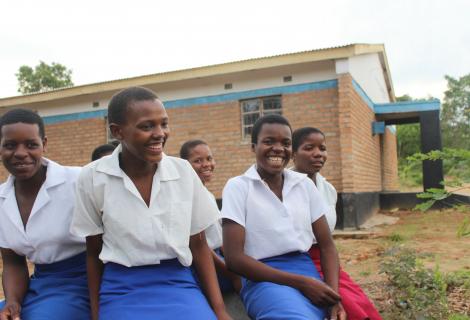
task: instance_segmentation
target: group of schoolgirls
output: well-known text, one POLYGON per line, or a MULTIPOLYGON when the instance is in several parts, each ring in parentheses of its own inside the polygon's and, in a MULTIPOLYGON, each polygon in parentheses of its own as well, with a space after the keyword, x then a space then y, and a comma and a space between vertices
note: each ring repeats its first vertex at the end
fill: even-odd
POLYGON ((209 146, 201 140, 190 140, 181 146, 181 159, 165 155, 163 150, 169 136, 169 118, 162 103, 153 91, 140 87, 132 87, 114 94, 107 108, 110 133, 121 143, 96 152, 91 163, 82 168, 65 167, 43 157, 47 144, 43 121, 36 113, 22 109, 10 110, 0 118, 0 149, 2 162, 11 175, 0 187, 0 245, 3 262, 3 286, 6 301, 0 302, 0 320, 88 319, 230 319, 220 291, 232 290, 239 294, 251 319, 380 319, 380 316, 361 289, 340 269, 337 252, 331 236, 336 220, 336 190, 319 173, 327 158, 324 133, 314 128, 302 128, 293 133, 289 122, 280 115, 262 116, 253 126, 251 139, 255 162, 243 175, 229 179, 223 191, 223 205, 220 213, 214 198, 204 185, 212 179, 215 163, 209 146), (34 273, 29 277, 27 259, 34 264, 34 273), (292 157, 294 164, 292 170, 286 168, 292 157), (110 155, 101 158, 100 152, 110 155))

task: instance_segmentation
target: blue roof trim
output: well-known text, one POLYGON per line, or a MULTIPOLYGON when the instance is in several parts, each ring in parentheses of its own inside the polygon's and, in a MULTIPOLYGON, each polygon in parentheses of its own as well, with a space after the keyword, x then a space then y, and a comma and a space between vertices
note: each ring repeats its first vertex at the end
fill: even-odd
POLYGON ((336 88, 338 83, 336 79, 330 80, 310 83, 268 88, 245 91, 225 94, 210 96, 176 100, 164 101, 165 108, 170 109, 174 108, 189 107, 195 105, 199 105, 219 103, 253 98, 274 95, 299 93, 307 91, 322 90, 327 89, 336 88))
POLYGON ((440 100, 435 99, 433 100, 411 101, 391 103, 377 104, 374 106, 375 114, 401 113, 414 112, 440 110, 440 100))
POLYGON ((352 80, 353 87, 355 90, 372 110, 374 111, 374 104, 372 100, 369 97, 358 83, 353 79, 352 80))
POLYGON ((61 115, 47 116, 43 117, 44 122, 46 125, 59 123, 69 121, 73 121, 89 119, 94 118, 104 118, 107 114, 107 109, 103 109, 105 110, 100 110, 85 112, 76 113, 61 115))

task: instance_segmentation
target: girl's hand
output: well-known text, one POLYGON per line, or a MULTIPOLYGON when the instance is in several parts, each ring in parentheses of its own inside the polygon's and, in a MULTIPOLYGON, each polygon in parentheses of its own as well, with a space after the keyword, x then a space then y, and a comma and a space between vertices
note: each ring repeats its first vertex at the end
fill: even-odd
POLYGON ((310 277, 302 277, 300 284, 297 288, 301 291, 303 295, 307 297, 313 304, 321 306, 330 306, 338 304, 340 302, 341 298, 336 292, 323 282, 310 277))
POLYGON ((20 320, 21 306, 19 303, 14 302, 12 303, 7 303, 4 308, 0 311, 0 320, 20 320))
POLYGON ((330 320, 346 320, 347 318, 346 312, 345 312, 344 308, 341 303, 337 303, 337 304, 333 306, 330 310, 330 320))

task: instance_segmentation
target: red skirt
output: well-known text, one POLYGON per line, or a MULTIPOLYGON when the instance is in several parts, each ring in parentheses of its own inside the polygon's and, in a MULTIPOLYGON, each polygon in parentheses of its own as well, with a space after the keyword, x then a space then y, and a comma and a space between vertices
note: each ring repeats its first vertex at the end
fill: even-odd
MULTIPOLYGON (((343 301, 341 301, 347 315, 347 320, 364 320, 368 319, 373 320, 382 320, 381 316, 375 308, 373 304, 357 283, 352 280, 347 273, 340 268, 339 275, 339 293, 343 301)), ((309 251, 310 256, 317 268, 321 276, 323 277, 320 261, 320 252, 318 246, 314 245, 309 251)))

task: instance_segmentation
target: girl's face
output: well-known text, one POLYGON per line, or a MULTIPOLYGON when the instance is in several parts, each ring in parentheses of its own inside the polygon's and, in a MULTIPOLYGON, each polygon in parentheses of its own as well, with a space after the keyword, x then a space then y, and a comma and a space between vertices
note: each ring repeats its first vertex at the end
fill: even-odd
POLYGON ((196 172, 203 183, 205 184, 211 181, 215 167, 215 160, 214 160, 210 149, 207 145, 203 144, 199 144, 192 149, 189 154, 188 160, 196 172))
POLYGON ((1 131, 0 150, 3 163, 6 169, 18 180, 26 180, 35 176, 40 170, 42 166, 42 158, 47 142, 47 138, 42 139, 39 132, 39 126, 36 124, 20 123, 9 124, 3 125, 1 131))
POLYGON ((296 152, 294 152, 293 158, 296 170, 300 172, 305 173, 311 176, 315 174, 321 170, 325 163, 327 159, 327 151, 325 141, 325 137, 320 133, 312 133, 305 137, 303 141, 296 152))
POLYGON ((266 123, 263 124, 259 133, 257 143, 252 145, 252 150, 256 156, 257 169, 259 174, 263 178, 270 176, 281 174, 283 170, 287 165, 291 157, 292 151, 292 135, 291 130, 287 125, 275 123, 266 123))
POLYGON ((126 113, 126 123, 122 124, 111 124, 110 126, 113 136, 122 142, 123 152, 128 152, 135 158, 148 163, 155 164, 161 161, 163 154, 163 148, 170 132, 168 122, 168 115, 160 100, 153 100, 135 101, 128 105, 126 113))

